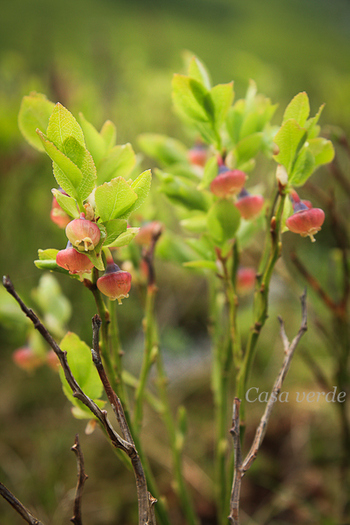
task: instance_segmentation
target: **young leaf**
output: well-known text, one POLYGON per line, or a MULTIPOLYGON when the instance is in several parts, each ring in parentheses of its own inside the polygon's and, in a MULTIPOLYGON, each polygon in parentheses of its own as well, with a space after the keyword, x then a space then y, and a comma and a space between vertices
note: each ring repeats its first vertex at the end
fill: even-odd
POLYGON ((310 110, 309 100, 306 92, 301 92, 294 97, 287 107, 284 113, 282 125, 289 119, 294 119, 298 123, 301 128, 303 128, 309 116, 310 110))
POLYGON ((208 72, 204 66, 195 55, 190 61, 188 71, 188 76, 194 79, 203 84, 204 87, 209 90, 211 89, 210 77, 208 72))
POLYGON ((88 150, 91 154, 95 164, 97 166, 101 160, 105 155, 107 151, 107 147, 106 142, 101 135, 91 123, 87 121, 82 113, 80 113, 79 116, 81 126, 83 131, 86 144, 88 150))
POLYGON ((194 79, 183 75, 176 74, 174 75, 172 84, 173 88, 172 94, 174 104, 180 113, 189 119, 201 122, 208 122, 214 120, 214 106, 208 91, 201 83, 194 79))
POLYGON ((48 139, 55 144, 58 149, 68 156, 68 154, 65 150, 65 144, 66 140, 72 137, 85 149, 85 145, 83 131, 74 117, 64 106, 58 103, 55 106, 50 118, 46 133, 48 139))
POLYGON ((102 184, 110 181, 118 176, 127 177, 133 168, 136 162, 136 156, 130 143, 124 145, 114 146, 107 155, 100 163, 97 175, 98 183, 102 184))
POLYGON ((148 133, 143 133, 138 138, 138 143, 142 151, 152 158, 157 160, 162 165, 167 165, 187 161, 187 147, 179 141, 162 134, 148 133))
POLYGON ((290 174, 297 154, 305 142, 307 137, 307 132, 303 129, 301 129, 297 122, 293 119, 289 119, 283 124, 275 137, 274 141, 279 148, 279 153, 273 157, 276 161, 284 166, 289 174, 290 174))
POLYGON ((308 146, 310 150, 314 157, 316 166, 317 166, 329 163, 333 160, 335 154, 333 145, 330 141, 320 137, 319 138, 315 138, 308 141, 308 146))
POLYGON ((105 142, 107 153, 111 149, 116 145, 117 133, 116 127, 112 121, 108 120, 103 124, 100 133, 105 142))
POLYGON ((213 204, 208 213, 207 220, 208 229, 215 242, 222 244, 228 240, 233 239, 240 223, 240 213, 233 203, 225 199, 220 199, 213 204))
POLYGON ((310 151, 308 147, 304 147, 298 156, 289 179, 290 184, 296 186, 301 186, 305 184, 306 180, 310 177, 316 166, 314 157, 310 151))
POLYGON ((128 245, 135 237, 139 232, 140 228, 135 227, 137 228, 127 228, 126 232, 120 234, 116 240, 111 244, 110 243, 109 247, 122 247, 128 245))
POLYGON ((209 269, 216 272, 218 271, 218 269, 215 262, 206 260, 194 260, 196 261, 191 261, 183 263, 184 268, 185 267, 199 269, 209 269))
POLYGON ((160 175, 162 179, 162 184, 160 189, 170 200, 176 204, 179 204, 190 210, 194 210, 207 211, 209 206, 208 200, 204 194, 184 181, 169 174, 163 173, 159 170, 155 172, 160 175))
POLYGON ((237 143, 234 152, 235 156, 237 160, 237 167, 240 167, 241 165, 257 155, 260 150, 262 146, 263 138, 263 134, 260 132, 256 132, 244 138, 237 143))
POLYGON ((97 188, 95 192, 95 198, 97 215, 101 217, 102 222, 106 222, 119 217, 129 209, 137 199, 137 194, 122 177, 118 177, 111 180, 111 182, 107 182, 97 188))
POLYGON ((236 102, 228 111, 226 122, 226 126, 229 134, 234 144, 239 141, 242 124, 244 119, 245 105, 245 101, 241 99, 236 102))
POLYGON ((207 218, 205 214, 199 214, 201 215, 196 215, 184 220, 180 221, 180 225, 186 230, 192 233, 202 233, 206 232, 207 228, 207 218))
POLYGON ((60 191, 57 189, 52 189, 52 192, 56 199, 60 207, 70 216, 74 218, 78 218, 79 216, 79 211, 77 205, 77 203, 75 199, 64 194, 60 191))
POLYGON ((198 186, 198 189, 204 189, 209 187, 211 183, 217 175, 218 173, 218 164, 217 159, 215 156, 210 158, 209 159, 206 163, 204 169, 203 178, 201 182, 198 186))
POLYGON ((106 229, 106 237, 103 245, 104 247, 108 247, 116 240, 118 236, 127 231, 127 222, 126 220, 118 219, 114 219, 104 223, 104 225, 106 229))
POLYGON ((152 177, 151 170, 147 170, 142 173, 132 182, 131 187, 137 195, 137 199, 128 211, 128 213, 134 211, 140 207, 145 201, 149 193, 151 185, 152 177))
POLYGON ((220 84, 213 87, 210 92, 210 95, 214 105, 215 124, 216 128, 218 130, 224 121, 225 121, 228 111, 232 104, 234 96, 233 86, 233 82, 226 84, 220 84))
POLYGON ((18 119, 19 129, 24 137, 30 145, 39 151, 44 152, 44 147, 36 132, 36 128, 46 131, 50 117, 54 109, 55 104, 48 100, 45 95, 33 92, 28 96, 23 97, 20 108, 18 119))

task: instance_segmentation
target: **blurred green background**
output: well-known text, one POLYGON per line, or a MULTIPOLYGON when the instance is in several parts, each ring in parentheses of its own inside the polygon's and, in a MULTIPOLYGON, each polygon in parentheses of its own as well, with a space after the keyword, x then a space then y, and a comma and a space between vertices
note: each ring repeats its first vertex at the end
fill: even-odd
MULTIPOLYGON (((207 65, 215 84, 235 80, 236 98, 243 97, 250 77, 257 82, 258 90, 281 104, 274 122, 279 122, 285 106, 296 93, 305 90, 310 95, 312 115, 326 101, 322 123, 340 126, 348 132, 350 125, 350 5, 347 0, 178 0, 81 0, 56 2, 41 0, 12 0, 1 5, 0 28, 0 207, 2 219, 0 261, 1 273, 10 275, 19 292, 30 301, 30 291, 38 282, 41 273, 32 265, 38 248, 63 247, 64 235, 48 220, 54 183, 49 159, 30 150, 18 131, 17 118, 21 98, 32 90, 43 92, 53 101, 60 101, 76 114, 80 111, 99 128, 107 117, 117 124, 119 144, 131 141, 137 153, 137 136, 144 132, 166 133, 191 144, 171 106, 171 80, 173 73, 183 71, 183 52, 190 49, 207 65)), ((57 378, 51 371, 43 368, 30 375, 14 367, 11 358, 12 351, 23 344, 23 333, 0 327, 1 342, 0 365, 0 477, 24 502, 32 505, 45 523, 60 525, 71 516, 72 490, 75 484, 75 459, 69 451, 77 431, 83 434, 85 424, 72 419, 57 378)), ((332 523, 332 488, 324 478, 334 474, 331 463, 337 455, 332 446, 325 448, 335 413, 327 406, 327 425, 321 425, 320 416, 298 407, 287 416, 281 407, 277 432, 288 432, 292 426, 300 431, 295 442, 280 440, 276 444, 270 432, 266 455, 252 475, 254 482, 245 492, 247 513, 251 515, 255 500, 265 520, 258 523, 332 523), (287 466, 294 445, 301 448, 309 479, 301 479, 301 486, 311 489, 311 509, 307 511, 299 493, 290 492, 288 482, 282 484, 287 503, 270 496, 282 482, 276 456, 284 451, 287 466)), ((196 434, 191 430, 188 456, 209 463, 205 467, 210 475, 211 443, 207 354, 198 350, 201 345, 207 350, 205 288, 203 280, 179 269, 171 269, 159 262, 160 295, 158 304, 163 343, 180 360, 192 353, 194 373, 189 382, 174 381, 174 405, 185 400, 193 413, 193 428, 203 420, 195 415, 199 406, 208 418, 196 434), (201 445, 197 447, 198 433, 202 436, 201 445), (197 301, 183 299, 186 293, 197 301)), ((114 478, 124 473, 123 466, 111 460, 112 453, 97 432, 83 440, 89 478, 84 506, 87 523, 112 524, 117 512, 123 524, 132 523, 134 499, 132 475, 114 491, 114 478)), ((74 313, 69 327, 90 342, 90 317, 95 313, 93 304, 78 284, 60 278, 60 285, 73 303, 74 313)), ((298 295, 303 283, 296 287, 290 280, 288 289, 276 287, 271 318, 276 311, 289 318, 289 327, 292 331, 299 323, 298 295)), ((140 347, 139 324, 143 314, 136 299, 131 298, 120 313, 124 345, 131 350, 140 347)), ((334 245, 328 226, 310 256, 322 279, 329 285, 325 253, 334 245)), ((213 513, 209 482, 203 472, 197 498, 208 524, 213 513)), ((168 492, 169 502, 173 499, 169 479, 166 445, 158 458, 152 458, 158 476, 168 492)), ((302 383, 313 389, 311 373, 297 358, 289 386, 297 390, 302 383)), ((0 524, 16 524, 22 521, 0 500, 0 524)), ((268 347, 277 336, 277 327, 272 321, 262 339, 268 347)), ((261 357, 264 376, 262 388, 270 389, 269 359, 261 357)), ((308 336, 328 367, 327 357, 316 334, 308 336)), ((146 442, 149 429, 159 425, 150 413, 145 432, 146 442)), ((325 170, 320 179, 327 191, 330 176, 325 170)), ((258 418, 260 407, 254 407, 258 418)))

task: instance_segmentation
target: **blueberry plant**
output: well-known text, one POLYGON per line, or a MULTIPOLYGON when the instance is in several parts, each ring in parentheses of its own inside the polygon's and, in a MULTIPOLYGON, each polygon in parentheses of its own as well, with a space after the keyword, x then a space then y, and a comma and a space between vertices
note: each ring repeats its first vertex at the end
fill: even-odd
MULTIPOLYGON (((168 397, 166 373, 159 345, 155 313, 156 281, 154 269, 154 253, 204 274, 208 282, 212 347, 212 385, 215 413, 215 500, 218 524, 239 524, 239 497, 242 478, 253 462, 261 445, 270 415, 296 347, 306 328, 305 294, 302 298, 302 322, 297 336, 289 343, 281 320, 281 334, 285 357, 251 447, 244 459, 241 448, 246 420, 245 397, 260 335, 268 315, 270 283, 281 252, 283 234, 288 230, 314 241, 325 219, 325 213, 297 193, 319 166, 330 162, 335 154, 331 142, 319 136, 322 108, 311 118, 308 96, 303 92, 295 96, 285 110, 280 127, 270 124, 277 106, 258 92, 254 82, 250 83, 245 98, 234 101, 234 82, 212 86, 209 75, 202 63, 194 56, 189 62, 187 75, 175 75, 173 81, 173 102, 195 144, 189 148, 175 138, 154 134, 143 134, 139 139, 140 149, 159 164, 155 170, 160 190, 170 202, 178 222, 175 233, 161 223, 155 212, 154 220, 139 228, 139 219, 134 213, 147 199, 151 184, 151 170, 139 172, 135 154, 130 144, 116 146, 116 129, 112 122, 106 121, 100 132, 80 114, 78 120, 60 103, 54 104, 41 94, 33 93, 23 99, 19 115, 19 127, 29 144, 50 157, 57 186, 53 191, 51 218, 66 233, 66 247, 40 249, 36 267, 58 273, 78 281, 92 293, 98 313, 93 319, 93 339, 92 350, 74 333, 63 334, 70 315, 69 307, 51 274, 42 279, 36 295, 42 321, 22 301, 7 276, 3 284, 51 347, 50 358, 55 367, 59 361, 63 391, 73 405, 73 416, 90 420, 90 428, 99 423, 111 443, 131 464, 135 473, 140 524, 162 523, 170 524, 169 515, 145 456, 140 438, 145 402, 162 417, 169 436, 176 493, 186 522, 191 525, 199 524, 199 519, 184 477, 182 458, 187 426, 185 408, 181 406, 174 416, 168 397), (144 351, 141 369, 138 378, 124 369, 118 327, 116 301, 120 304, 132 293, 132 275, 145 284, 144 351), (243 346, 237 315, 241 296, 254 288, 253 325, 243 346), (258 237, 264 241, 257 268, 241 265, 242 255, 258 237), (107 418, 106 397, 113 408, 119 427, 117 432, 107 418), (156 394, 149 388, 151 367, 155 369, 156 394)), ((25 368, 34 368, 44 361, 45 352, 38 342, 35 329, 31 328, 32 344, 17 351, 15 361, 25 368)), ((75 445, 80 474, 72 522, 81 524, 81 494, 85 478, 81 451, 78 440, 75 445)), ((4 486, 0 485, 2 494, 29 523, 40 523, 4 486)))

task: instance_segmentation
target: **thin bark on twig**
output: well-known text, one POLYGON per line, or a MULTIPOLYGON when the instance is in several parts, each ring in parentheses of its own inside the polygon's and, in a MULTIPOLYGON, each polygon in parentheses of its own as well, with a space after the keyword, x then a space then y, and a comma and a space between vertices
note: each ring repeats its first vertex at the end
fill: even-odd
POLYGON ((100 355, 99 344, 99 332, 102 322, 99 316, 95 315, 92 320, 93 332, 93 339, 92 358, 99 375, 105 391, 116 416, 124 437, 131 446, 131 450, 128 454, 132 464, 136 481, 138 499, 139 515, 139 524, 150 525, 155 525, 154 506, 156 499, 151 496, 147 489, 147 484, 146 479, 140 458, 137 452, 120 400, 112 388, 104 369, 100 355))
POLYGON ((34 517, 18 499, 0 482, 0 494, 15 510, 28 524, 33 525, 43 525, 41 521, 34 517))
POLYGON ((233 417, 231 433, 233 436, 235 451, 235 457, 238 461, 235 467, 230 506, 230 514, 228 518, 232 525, 239 525, 239 498, 241 482, 243 477, 250 467, 256 458, 264 438, 273 407, 279 395, 282 385, 290 366, 291 361, 297 346, 301 338, 307 330, 306 292, 306 288, 301 297, 302 319, 298 333, 290 344, 285 331, 284 323, 282 319, 278 317, 280 324, 280 333, 283 344, 285 356, 279 373, 275 382, 263 415, 256 431, 252 445, 244 460, 242 461, 241 454, 239 430, 239 406, 240 400, 235 398, 233 409, 233 417))
MULTIPOLYGON (((67 361, 66 352, 63 352, 46 328, 41 322, 33 310, 28 308, 17 294, 9 277, 3 277, 3 284, 6 289, 16 300, 24 313, 32 322, 34 326, 45 339, 56 354, 60 361, 67 381, 73 393, 73 396, 80 400, 93 414, 101 423, 105 430, 113 446, 124 451, 129 457, 133 465, 136 478, 138 496, 146 483, 143 472, 141 462, 134 445, 130 435, 130 431, 125 428, 126 420, 119 399, 113 391, 109 383, 103 368, 99 366, 102 371, 102 375, 107 382, 103 385, 110 400, 113 398, 112 406, 115 406, 118 414, 118 421, 121 420, 121 428, 126 439, 123 439, 114 429, 108 419, 106 411, 99 408, 82 390, 78 384, 71 371, 67 361)), ((139 525, 155 525, 154 510, 154 504, 156 500, 147 492, 147 509, 144 501, 142 501, 142 513, 139 513, 139 525)))
POLYGON ((80 446, 79 437, 77 433, 74 444, 70 449, 75 453, 77 461, 77 474, 78 478, 75 497, 74 504, 74 516, 69 520, 75 525, 82 525, 81 508, 81 503, 83 490, 85 482, 88 478, 85 472, 84 463, 84 459, 82 451, 80 446))

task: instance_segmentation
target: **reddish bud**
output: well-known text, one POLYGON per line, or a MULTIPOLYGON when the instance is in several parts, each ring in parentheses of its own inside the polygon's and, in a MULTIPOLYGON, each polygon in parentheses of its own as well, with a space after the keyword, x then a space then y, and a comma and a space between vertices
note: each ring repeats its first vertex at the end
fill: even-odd
POLYGON ((107 296, 112 300, 118 300, 119 304, 122 304, 122 299, 127 298, 131 287, 131 283, 132 277, 130 273, 126 271, 122 271, 114 262, 108 262, 105 274, 98 279, 96 284, 98 288, 103 294, 107 296))
POLYGON ((238 293, 242 295, 249 293, 254 287, 255 283, 256 276, 256 272, 254 268, 250 267, 242 267, 238 269, 236 279, 236 288, 238 293))
POLYGON ((17 366, 24 370, 31 371, 37 368, 42 364, 42 360, 38 355, 33 352, 32 348, 26 346, 18 349, 13 352, 12 357, 17 366))
POLYGON ((323 210, 318 208, 308 208, 308 206, 302 202, 298 202, 293 205, 295 213, 289 217, 286 221, 286 225, 290 231, 299 234, 303 237, 310 236, 312 242, 315 242, 314 236, 317 232, 321 230, 321 227, 325 219, 325 215, 323 210))
POLYGON ((164 226, 160 222, 156 221, 152 221, 142 226, 139 231, 135 238, 135 242, 141 245, 149 246, 153 240, 158 238, 162 232, 164 226))
POLYGON ((71 243, 68 241, 66 249, 59 251, 56 256, 56 261, 57 265, 69 271, 70 274, 82 274, 91 271, 94 265, 86 255, 77 251, 77 250, 73 248, 71 243))
POLYGON ((207 159, 208 156, 207 149, 204 145, 200 144, 198 144, 191 148, 188 152, 188 159, 191 164, 197 165, 203 167, 205 166, 207 159))
POLYGON ((237 208, 238 208, 240 212, 242 217, 247 220, 251 219, 257 216, 260 212, 264 204, 264 198, 260 195, 253 195, 248 192, 243 188, 238 196, 238 200, 235 204, 237 208))
POLYGON ((56 197, 53 197, 51 210, 50 215, 51 220, 62 229, 66 227, 69 223, 71 219, 68 214, 64 211, 58 203, 56 197))
POLYGON ((219 173, 216 177, 211 183, 210 188, 212 192, 215 195, 221 198, 226 198, 236 194, 241 190, 245 183, 247 175, 243 172, 239 170, 231 170, 225 166, 221 166, 219 169, 219 173))
POLYGON ((92 251, 96 246, 99 243, 101 234, 99 228, 95 223, 84 218, 82 213, 81 218, 75 219, 68 224, 66 228, 66 234, 68 238, 72 245, 80 251, 92 251))

